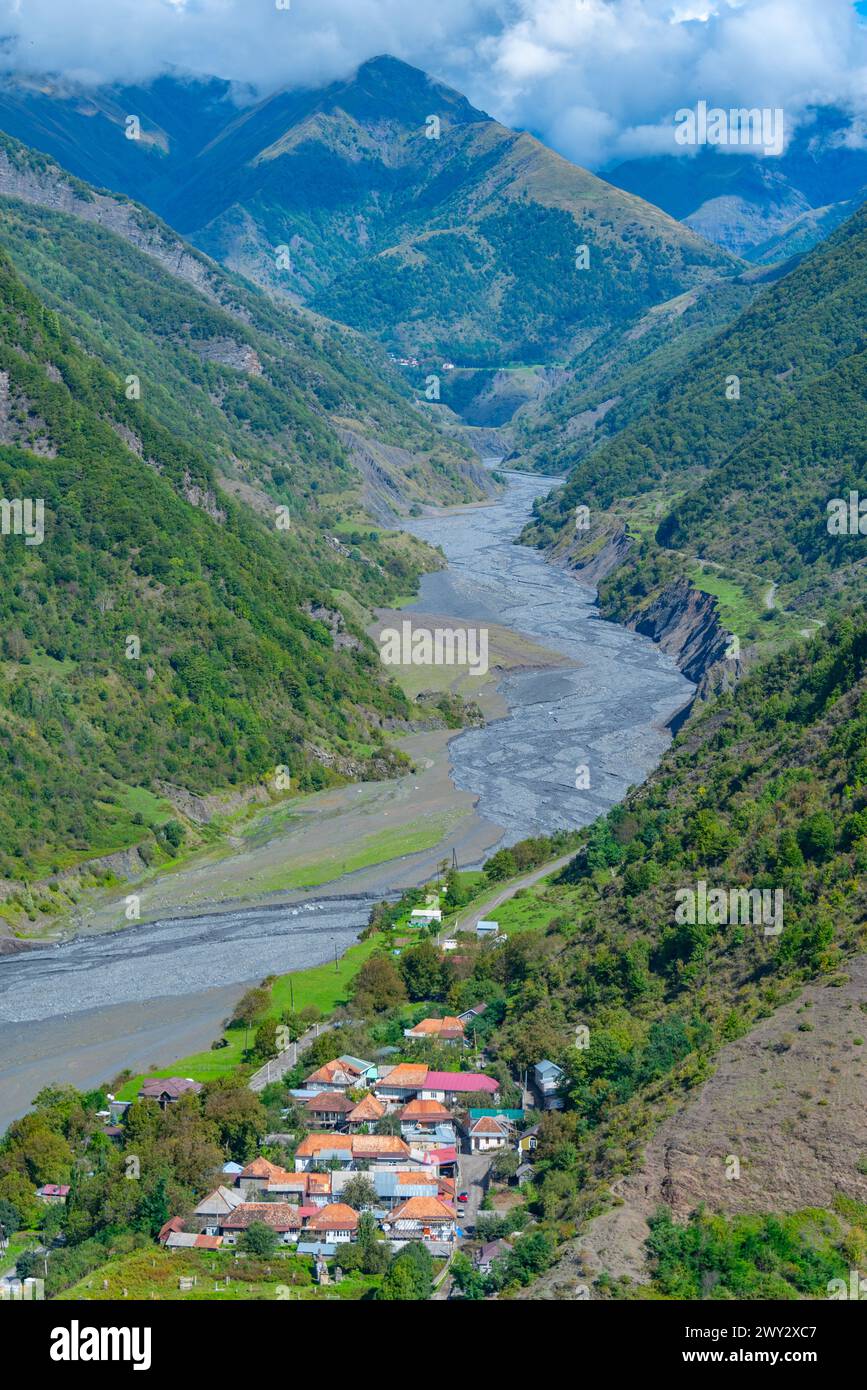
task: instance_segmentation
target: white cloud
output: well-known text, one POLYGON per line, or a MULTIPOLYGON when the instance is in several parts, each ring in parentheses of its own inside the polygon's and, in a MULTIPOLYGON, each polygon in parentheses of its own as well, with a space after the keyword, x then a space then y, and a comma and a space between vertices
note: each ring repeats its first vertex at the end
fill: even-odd
POLYGON ((477 104, 508 123, 531 129, 572 159, 597 167, 609 159, 680 147, 673 145, 673 111, 703 99, 716 106, 784 106, 789 133, 810 103, 833 102, 863 113, 867 108, 867 34, 848 0, 292 0, 289 10, 277 10, 275 0, 73 0, 0 0, 0 34, 9 35, 5 65, 35 71, 88 72, 94 80, 145 81, 168 66, 199 73, 212 73, 266 90, 282 86, 315 86, 349 74, 360 61, 386 51, 428 70, 461 89, 477 104))

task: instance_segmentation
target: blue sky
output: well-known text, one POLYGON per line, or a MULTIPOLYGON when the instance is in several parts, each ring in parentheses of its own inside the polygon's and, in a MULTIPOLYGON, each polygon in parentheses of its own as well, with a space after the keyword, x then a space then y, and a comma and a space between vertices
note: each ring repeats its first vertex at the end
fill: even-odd
POLYGON ((290 8, 279 10, 271 0, 0 0, 0 33, 6 35, 6 67, 63 73, 85 80, 146 80, 165 68, 220 75, 265 92, 280 86, 316 86, 347 75, 365 58, 388 51, 460 87, 477 104, 511 125, 532 129, 568 157, 595 168, 610 160, 672 149, 673 111, 702 99, 715 106, 783 106, 789 131, 813 104, 836 104, 863 118, 867 111, 867 0, 765 0, 290 0, 290 8))

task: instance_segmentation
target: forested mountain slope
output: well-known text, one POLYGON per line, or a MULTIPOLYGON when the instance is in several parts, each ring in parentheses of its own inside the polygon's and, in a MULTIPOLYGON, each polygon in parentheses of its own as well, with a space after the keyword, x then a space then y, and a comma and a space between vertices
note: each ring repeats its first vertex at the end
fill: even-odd
MULTIPOLYGON (((587 1241, 593 1257, 585 1267, 579 1244, 558 1271, 566 1283, 641 1267, 646 1253, 635 1233, 659 1202, 682 1218, 704 1201, 710 1211, 768 1213, 834 1206, 824 1227, 837 1263, 845 1260, 847 1223, 866 1225, 867 1073, 863 1060, 867 926, 867 612, 861 607, 811 644, 761 667, 687 726, 648 782, 586 832, 586 845, 560 877, 525 892, 497 914, 510 937, 478 971, 477 988, 501 1021, 487 1040, 493 1056, 520 1071, 545 1055, 565 1068, 565 1110, 544 1118, 534 1170, 533 1207, 567 1236, 612 1204, 612 1189, 631 1202, 618 1227, 616 1210, 587 1241), (756 919, 727 910, 683 912, 684 889, 698 894, 702 882, 708 890, 768 890, 772 913, 756 919), (731 1154, 740 1158, 742 1182, 725 1179, 731 1154), (646 1187, 621 1180, 638 1170, 646 1187)), ((746 1263, 713 1265, 732 1294, 740 1280, 751 1296, 825 1296, 826 1261, 811 1264, 797 1239, 788 1265, 746 1263)), ((686 1270, 686 1240, 664 1287, 672 1292, 675 1264, 686 1270)))
POLYGON ((701 348, 652 407, 617 436, 581 459, 564 488, 539 506, 532 534, 538 543, 571 555, 578 565, 591 561, 617 536, 619 565, 601 589, 609 614, 636 621, 671 582, 684 576, 720 595, 730 629, 750 642, 772 637, 776 626, 792 633, 807 617, 821 622, 863 592, 864 535, 829 532, 828 504, 863 486, 867 446, 863 409, 867 379, 862 311, 867 300, 867 209, 862 208, 785 278, 766 288, 738 319, 701 348), (592 525, 576 533, 575 508, 589 506, 592 525))
POLYGON ((354 77, 319 91, 280 92, 240 111, 220 85, 161 80, 158 103, 151 91, 141 95, 141 140, 127 140, 119 111, 136 97, 125 90, 61 91, 49 83, 22 96, 19 83, 0 112, 8 130, 62 160, 80 175, 141 197, 204 250, 245 275, 378 336, 408 354, 478 365, 557 360, 616 323, 629 323, 646 310, 737 264, 665 214, 554 154, 528 134, 512 132, 470 105, 460 94, 396 59, 383 57, 365 62, 354 77), (187 112, 199 100, 212 119, 189 118, 190 135, 182 137, 174 106, 187 112), (93 106, 93 163, 87 166, 90 143, 77 133, 87 102, 93 106), (53 113, 57 104, 76 118, 68 126, 53 113), (589 267, 578 267, 578 246, 589 248, 589 267), (194 155, 192 132, 208 130, 194 155))
POLYGON ((367 502, 379 517, 428 501, 472 501, 483 495, 488 485, 468 451, 443 438, 413 403, 408 389, 380 351, 332 323, 279 305, 198 253, 145 209, 118 196, 101 194, 65 173, 56 163, 0 135, 0 237, 30 285, 68 320, 82 346, 124 377, 136 374, 147 410, 180 437, 203 449, 235 490, 262 506, 280 502, 297 514, 321 512, 330 502, 345 514, 367 502), (368 455, 374 454, 378 472, 363 467, 368 455))
POLYGON ((303 520, 287 530, 220 492, 210 456, 155 420, 142 402, 128 399, 125 379, 82 352, 60 318, 23 285, 3 253, 0 271, 0 491, 7 502, 44 503, 44 536, 25 535, 11 505, 0 543, 0 634, 0 876, 24 878, 142 839, 142 811, 157 777, 199 792, 267 780, 279 764, 290 770, 295 789, 322 785, 332 775, 324 764, 381 776, 396 760, 383 749, 382 718, 407 713, 400 692, 385 682, 375 650, 347 618, 338 633, 311 615, 337 591, 354 593, 361 603, 385 603, 407 585, 407 565, 374 545, 343 546, 303 520))

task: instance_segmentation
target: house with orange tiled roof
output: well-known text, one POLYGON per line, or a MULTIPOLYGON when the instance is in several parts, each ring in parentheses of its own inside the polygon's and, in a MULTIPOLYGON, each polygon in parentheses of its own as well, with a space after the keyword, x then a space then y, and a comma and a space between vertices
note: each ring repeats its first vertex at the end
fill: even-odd
POLYGON ((425 1150, 431 1147, 439 1147, 456 1144, 457 1140, 455 1125, 451 1112, 439 1101, 433 1100, 414 1099, 399 1111, 402 1138, 413 1148, 425 1150))
POLYGON ((386 1109, 385 1104, 373 1094, 369 1094, 359 1101, 346 1116, 346 1127, 349 1132, 361 1130, 365 1131, 370 1127, 374 1126, 385 1113, 386 1109))
POLYGON ((325 1063, 306 1078, 305 1085, 314 1090, 344 1091, 359 1086, 370 1086, 377 1076, 377 1067, 365 1060, 345 1055, 325 1063))
POLYGON ((307 1220, 305 1231, 322 1238, 333 1244, 346 1243, 353 1239, 358 1229, 359 1219, 357 1212, 345 1203, 333 1203, 318 1210, 316 1214, 307 1220))
POLYGON ((382 1220, 382 1230, 394 1241, 455 1241, 457 1233, 457 1219, 454 1209, 440 1198, 432 1197, 412 1197, 392 1209, 382 1220))
POLYGON ((280 1244, 287 1245, 296 1242, 304 1224, 298 1207, 282 1202, 245 1202, 238 1206, 234 1211, 219 1219, 219 1232, 225 1245, 234 1245, 253 1222, 260 1222, 271 1228, 277 1236, 280 1244))
POLYGON ((469 1143, 471 1153, 483 1152, 503 1148, 511 1144, 514 1132, 514 1125, 504 1116, 483 1115, 471 1123, 468 1132, 469 1143))
POLYGON ((425 1018, 421 1020, 412 1027, 404 1030, 404 1037, 422 1041, 462 1042, 465 1036, 463 1025, 458 1017, 447 1016, 443 1018, 425 1018))
POLYGON ((377 1082, 375 1088, 376 1097, 384 1102, 390 1110, 407 1103, 414 1098, 422 1088, 428 1075, 428 1066, 409 1063, 400 1063, 388 1069, 383 1068, 383 1074, 377 1082))
POLYGON ((400 1138, 395 1136, 358 1133, 347 1135, 332 1132, 307 1135, 298 1147, 295 1156, 296 1173, 307 1172, 326 1163, 337 1163, 346 1168, 359 1169, 372 1162, 383 1163, 409 1162, 411 1158, 410 1147, 400 1138))
POLYGON ((284 1168, 262 1157, 258 1157, 246 1165, 237 1178, 236 1184, 243 1194, 248 1195, 267 1191, 272 1183, 279 1183, 287 1180, 292 1176, 284 1168))

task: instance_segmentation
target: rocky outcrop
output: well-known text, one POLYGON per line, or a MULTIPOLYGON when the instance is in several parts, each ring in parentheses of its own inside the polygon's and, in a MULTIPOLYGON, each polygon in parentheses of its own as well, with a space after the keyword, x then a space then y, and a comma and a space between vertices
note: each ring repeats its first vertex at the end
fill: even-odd
POLYGON ((267 803, 270 799, 267 789, 259 784, 225 795, 198 795, 168 782, 157 781, 154 788, 173 805, 175 810, 194 823, 202 825, 210 823, 217 816, 229 815, 253 803, 267 803))
POLYGON ((589 558, 584 555, 569 559, 569 567, 579 582, 595 588, 611 573, 624 562, 631 550, 631 542, 624 528, 620 526, 609 534, 589 558))
POLYGON ((722 626, 716 598, 697 589, 684 577, 666 586, 646 607, 635 612, 626 619, 626 626, 650 638, 673 658, 684 675, 696 684, 696 699, 704 699, 731 687, 741 675, 741 659, 739 654, 727 655, 731 651, 732 635, 722 626))

